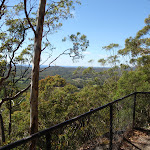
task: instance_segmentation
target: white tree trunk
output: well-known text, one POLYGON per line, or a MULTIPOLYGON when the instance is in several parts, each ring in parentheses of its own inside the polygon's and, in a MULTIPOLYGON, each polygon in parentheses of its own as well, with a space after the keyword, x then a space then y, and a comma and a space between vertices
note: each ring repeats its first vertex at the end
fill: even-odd
MULTIPOLYGON (((37 22, 36 29, 35 37, 34 42, 34 51, 33 62, 31 78, 31 85, 30 102, 30 134, 33 134, 37 132, 38 130, 38 92, 39 74, 39 67, 41 51, 42 36, 43 32, 43 27, 45 11, 46 0, 39 0, 39 6, 37 22)), ((33 141, 30 147, 30 149, 34 150, 35 148, 35 141, 33 141)))

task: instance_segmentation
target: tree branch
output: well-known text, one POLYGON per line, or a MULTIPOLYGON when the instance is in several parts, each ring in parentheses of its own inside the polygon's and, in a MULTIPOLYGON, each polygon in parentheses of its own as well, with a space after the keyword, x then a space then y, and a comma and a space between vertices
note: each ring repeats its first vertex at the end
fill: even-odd
POLYGON ((17 98, 22 94, 29 89, 31 85, 29 85, 24 89, 22 90, 12 97, 3 98, 0 103, 0 108, 5 101, 13 100, 17 98))
POLYGON ((24 10, 26 18, 28 22, 34 33, 36 36, 36 32, 33 26, 34 25, 32 25, 27 12, 26 0, 24 0, 24 10))
POLYGON ((27 68, 27 69, 24 70, 23 74, 19 75, 21 76, 14 82, 16 83, 21 79, 25 77, 27 75, 25 74, 29 72, 26 72, 29 70, 30 66, 30 64, 27 68))
POLYGON ((2 14, 2 9, 4 5, 5 0, 3 0, 0 6, 0 20, 1 18, 4 14, 3 12, 2 14))
POLYGON ((70 49, 68 49, 66 50, 55 58, 54 60, 49 63, 48 67, 46 67, 43 69, 39 71, 42 72, 47 69, 50 68, 51 64, 58 59, 61 55, 68 54, 70 53, 64 53, 70 49))
POLYGON ((5 0, 3 0, 0 6, 0 13, 1 11, 1 10, 4 4, 5 0))
POLYGON ((13 50, 12 57, 10 59, 9 69, 7 74, 6 77, 1 78, 0 81, 0 85, 2 85, 3 81, 9 78, 11 72, 13 59, 15 55, 15 53, 19 48, 25 39, 25 30, 24 28, 23 38, 14 51, 13 50))

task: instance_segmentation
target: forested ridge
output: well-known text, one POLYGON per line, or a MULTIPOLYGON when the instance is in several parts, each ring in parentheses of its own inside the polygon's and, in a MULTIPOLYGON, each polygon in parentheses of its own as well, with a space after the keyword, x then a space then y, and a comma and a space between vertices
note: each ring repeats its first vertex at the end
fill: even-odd
MULTIPOLYGON (((103 70, 102 68, 97 68, 95 69, 91 67, 87 68, 73 68, 53 67, 45 72, 40 76, 39 87, 39 130, 41 130, 49 127, 89 111, 90 110, 106 104, 118 98, 136 91, 150 91, 149 76, 149 72, 147 75, 147 68, 145 71, 145 66, 128 69, 124 69, 118 68, 116 72, 116 68, 108 68, 103 70)), ((28 135, 29 135, 29 121, 30 117, 29 102, 29 97, 30 91, 26 91, 22 96, 11 102, 11 129, 9 125, 10 121, 9 115, 10 111, 10 103, 9 101, 2 105, 2 112, 5 132, 5 136, 7 140, 7 143, 18 140, 28 135), (7 134, 10 132, 9 130, 11 130, 11 134, 7 134)), ((23 87, 26 83, 25 78, 17 85, 23 87)), ((1 90, 1 98, 3 94, 1 90)))
MULTIPOLYGON (((68 55, 74 59, 72 60, 83 58, 82 52, 86 50, 89 45, 89 41, 85 35, 78 32, 69 36, 68 39, 72 42, 73 47, 63 51, 56 59, 51 60, 47 68, 40 68, 40 57, 43 51, 47 48, 53 49, 51 44, 47 39, 48 34, 56 30, 62 26, 62 20, 70 18, 72 16, 70 10, 76 3, 80 4, 80 1, 62 0, 59 2, 46 3, 46 0, 40 1, 38 14, 36 16, 34 2, 28 4, 26 0, 17 4, 11 10, 11 7, 6 7, 5 0, 2 0, 0 7, 0 19, 5 20, 5 26, 1 27, 0 38, 0 125, 1 145, 5 145, 34 133, 38 131, 49 127, 89 111, 94 108, 104 105, 116 99, 124 96, 133 92, 146 92, 150 91, 150 40, 149 36, 150 30, 150 15, 145 20, 145 26, 133 37, 128 37, 125 41, 125 47, 121 49, 118 44, 112 43, 102 48, 111 54, 107 58, 98 60, 101 67, 76 67, 63 67, 51 66, 54 61, 59 58, 60 55, 68 55), (26 35, 32 32, 33 38, 26 35), (19 13, 25 14, 19 17, 19 13), (14 16, 9 15, 12 11, 14 16), (24 46, 22 45, 29 42, 30 43, 24 46), (24 66, 24 64, 28 64, 28 66, 24 66)), ((33 140, 30 150, 34 147, 35 144, 33 140)), ((64 43, 68 38, 63 38, 64 43)))
MULTIPOLYGON (((52 76, 59 75, 67 81, 67 82, 77 86, 78 88, 82 88, 84 84, 85 84, 87 80, 90 80, 93 76, 93 74, 86 74, 82 72, 88 68, 89 67, 67 67, 55 66, 51 66, 51 67, 47 69, 40 73, 39 80, 43 79, 48 76, 52 76)), ((30 83, 29 82, 27 78, 31 75, 30 74, 32 68, 30 67, 28 71, 28 75, 27 73, 26 76, 19 81, 18 85, 20 88, 24 88, 26 84, 30 83)), ((17 70, 16 79, 20 77, 20 72, 23 72, 28 68, 24 66, 17 66, 16 69, 17 70)), ((92 71, 100 72, 104 70, 108 70, 110 68, 106 67, 92 67, 90 68, 94 70, 92 71)), ((41 68, 43 68, 42 66, 41 68)))

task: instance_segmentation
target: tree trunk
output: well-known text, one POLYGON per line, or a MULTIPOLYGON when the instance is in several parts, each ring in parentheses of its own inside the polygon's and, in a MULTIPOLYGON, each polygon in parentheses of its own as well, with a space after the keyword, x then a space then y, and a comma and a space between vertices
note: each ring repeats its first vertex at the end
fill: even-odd
POLYGON ((12 110, 11 99, 9 102, 9 131, 8 129, 9 133, 8 133, 10 136, 11 132, 11 116, 12 110))
POLYGON ((5 143, 5 139, 4 128, 3 119, 1 113, 0 115, 0 146, 4 141, 5 143))
MULTIPOLYGON (((39 67, 41 51, 42 36, 43 32, 43 27, 45 11, 46 0, 39 0, 39 7, 37 21, 35 37, 34 42, 34 51, 33 62, 31 78, 31 85, 30 102, 30 134, 33 134, 37 132, 38 130, 38 92, 39 74, 39 67)), ((37 141, 33 140, 30 146, 30 150, 34 150, 35 148, 35 142, 37 141)))

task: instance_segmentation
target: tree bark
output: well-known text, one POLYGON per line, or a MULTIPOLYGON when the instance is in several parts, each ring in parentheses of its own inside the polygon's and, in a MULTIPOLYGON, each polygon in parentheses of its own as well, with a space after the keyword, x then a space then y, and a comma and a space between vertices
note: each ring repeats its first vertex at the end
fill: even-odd
POLYGON ((9 130, 7 131, 9 131, 8 135, 12 134, 11 133, 11 116, 12 110, 11 99, 9 102, 9 130))
MULTIPOLYGON (((38 130, 38 92, 39 74, 39 67, 41 51, 42 36, 43 32, 43 25, 44 21, 45 11, 46 0, 39 0, 39 6, 37 18, 36 30, 34 42, 34 50, 33 63, 31 77, 31 85, 30 102, 30 134, 33 134, 37 132, 38 130)), ((36 142, 37 141, 33 140, 30 146, 30 150, 35 150, 35 144, 36 142)))
POLYGON ((0 113, 0 146, 4 141, 5 143, 5 138, 4 127, 2 115, 0 113))

